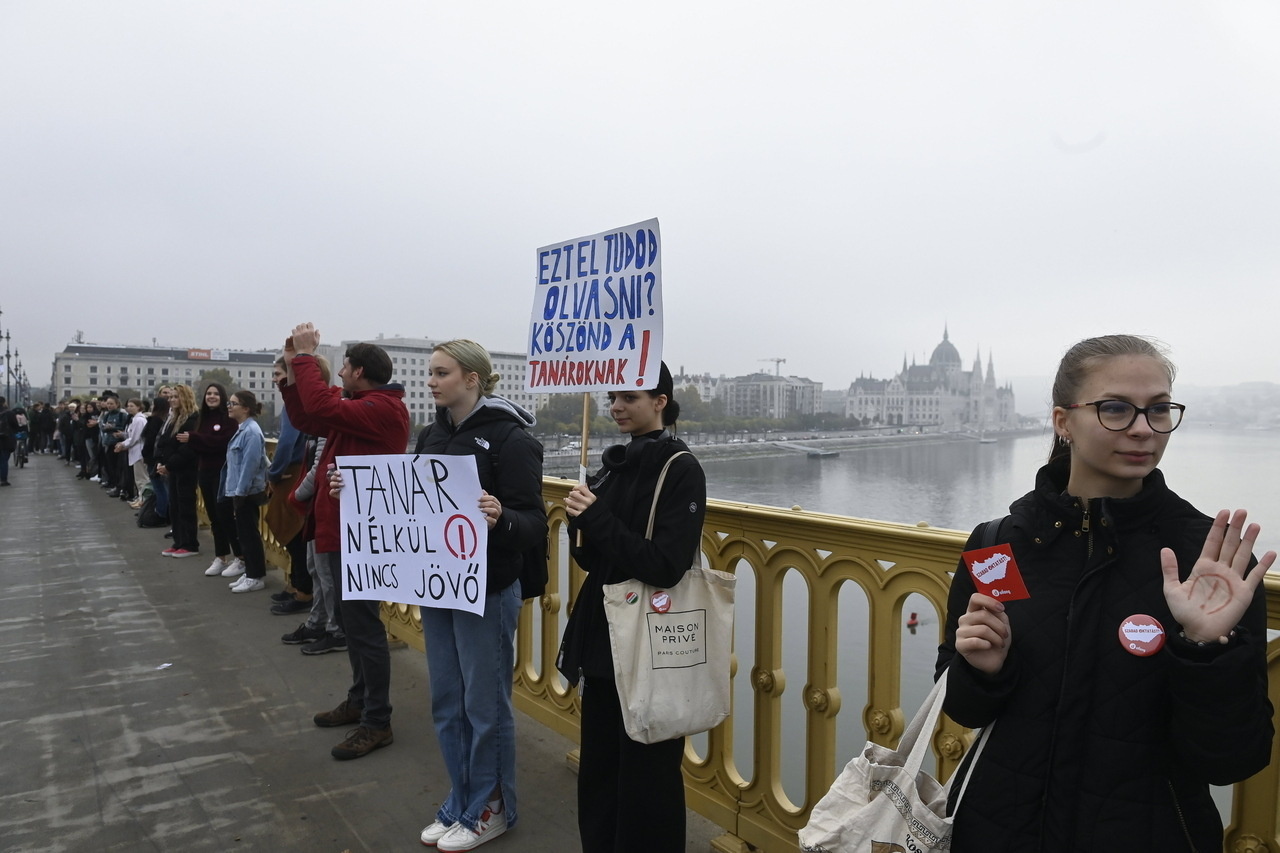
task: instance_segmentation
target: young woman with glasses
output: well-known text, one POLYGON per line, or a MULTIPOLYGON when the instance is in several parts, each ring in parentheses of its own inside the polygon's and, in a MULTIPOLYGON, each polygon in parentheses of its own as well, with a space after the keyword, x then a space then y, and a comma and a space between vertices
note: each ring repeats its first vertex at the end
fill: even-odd
POLYGON ((973 531, 966 553, 996 542, 1017 565, 981 593, 970 568, 993 554, 965 555, 955 573, 937 671, 949 670, 945 711, 959 723, 975 728, 992 725, 987 746, 974 766, 961 765, 970 782, 956 814, 952 851, 1220 850, 1223 826, 1208 787, 1241 781, 1266 765, 1272 749, 1272 709, 1267 697, 1265 599, 1259 581, 1276 557, 1269 551, 1259 562, 1250 555, 1260 529, 1240 510, 1205 516, 1169 489, 1158 466, 1185 408, 1172 399, 1173 364, 1146 338, 1118 335, 1083 340, 1064 355, 1053 386, 1053 445, 1048 463, 1038 474, 1035 489, 1012 504, 1009 516, 973 531), (1021 597, 1013 582, 1020 578, 1029 597, 1021 597))

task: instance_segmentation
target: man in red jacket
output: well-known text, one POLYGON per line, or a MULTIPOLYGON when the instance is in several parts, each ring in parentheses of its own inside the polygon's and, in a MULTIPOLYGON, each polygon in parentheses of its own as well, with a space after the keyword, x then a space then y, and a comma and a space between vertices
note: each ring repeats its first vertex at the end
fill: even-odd
MULTIPOLYGON (((342 391, 324 382, 314 356, 321 337, 311 322, 297 325, 285 345, 287 377, 281 393, 293 424, 303 432, 328 437, 322 455, 316 462, 317 477, 324 478, 337 456, 405 453, 408 445, 410 422, 402 385, 390 383, 393 362, 382 348, 370 343, 355 343, 348 348, 339 375, 342 381, 342 391)), ((314 723, 325 728, 358 724, 343 743, 332 748, 332 756, 341 760, 358 758, 393 742, 389 697, 390 657, 384 628, 379 615, 380 601, 344 600, 341 559, 339 502, 320 486, 325 480, 319 478, 314 507, 317 571, 330 571, 338 600, 338 621, 345 634, 353 679, 346 698, 333 710, 315 714, 314 723)))

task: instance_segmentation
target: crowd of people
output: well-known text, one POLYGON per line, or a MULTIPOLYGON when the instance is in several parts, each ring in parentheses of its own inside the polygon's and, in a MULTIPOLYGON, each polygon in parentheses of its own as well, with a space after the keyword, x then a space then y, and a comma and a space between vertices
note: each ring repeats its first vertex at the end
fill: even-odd
MULTIPOLYGON (((1260 529, 1241 510, 1204 516, 1168 489, 1157 465, 1186 408, 1172 400, 1173 364, 1145 338, 1117 335, 1081 341, 1064 356, 1053 388, 1054 447, 1033 491, 1014 503, 1009 516, 975 529, 967 549, 994 540, 1020 568, 1027 595, 1011 600, 976 584, 962 559, 955 574, 936 672, 948 672, 947 712, 962 725, 994 726, 982 759, 959 770, 971 791, 957 810, 952 850, 1217 849, 1223 832, 1208 786, 1238 782, 1266 766, 1274 733, 1267 691, 1265 598, 1259 581, 1277 555, 1251 556, 1260 529)), ((411 422, 387 352, 368 342, 348 346, 334 387, 315 327, 304 322, 290 333, 273 372, 284 404, 275 456, 268 460, 254 393, 210 383, 197 399, 188 385, 163 388, 155 400, 101 398, 41 408, 38 420, 54 425, 32 452, 55 452, 84 479, 170 524, 168 558, 199 556, 197 494, 209 519, 213 557, 204 574, 230 578, 234 594, 263 590, 266 572, 260 518, 289 552, 288 584, 271 598, 273 614, 307 613, 307 619, 280 639, 310 655, 347 650, 352 678, 340 703, 312 718, 319 727, 352 727, 331 756, 350 761, 391 745, 390 654, 377 603, 343 596, 339 530, 339 456, 405 453, 411 422)), ((602 586, 634 578, 663 587, 677 584, 699 550, 706 499, 705 474, 674 430, 680 409, 664 363, 654 388, 611 391, 609 412, 628 442, 605 450, 600 471, 572 489, 565 501, 572 553, 587 576, 575 599, 556 666, 582 696, 578 821, 584 851, 681 851, 686 843, 682 740, 640 745, 622 727, 602 586), (678 455, 660 492, 658 474, 678 455)), ((534 415, 493 392, 498 378, 483 346, 456 339, 434 347, 427 381, 438 415, 416 438, 416 453, 473 455, 483 492, 478 505, 489 527, 484 613, 422 608, 432 715, 450 790, 420 835, 420 843, 450 853, 471 850, 515 828, 519 817, 512 687, 516 623, 523 600, 542 594, 546 581, 545 549, 548 526, 542 492, 542 447, 530 432, 534 415)), ((0 406, 0 425, 19 426, 15 413, 0 406)))

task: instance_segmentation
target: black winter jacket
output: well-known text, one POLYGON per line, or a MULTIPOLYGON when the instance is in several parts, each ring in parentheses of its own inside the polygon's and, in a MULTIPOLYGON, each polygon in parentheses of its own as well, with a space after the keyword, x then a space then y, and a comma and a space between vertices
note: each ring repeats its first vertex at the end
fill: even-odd
POLYGON ((536 422, 531 414, 503 397, 481 397, 481 404, 455 428, 447 410, 437 410, 437 420, 420 432, 415 449, 418 454, 449 455, 471 455, 475 457, 481 487, 501 502, 502 513, 497 523, 488 533, 487 593, 505 589, 519 578, 522 566, 522 552, 545 547, 547 533, 546 506, 542 496, 542 445, 527 430, 536 422))
POLYGON ((196 428, 199 418, 198 413, 192 413, 182 424, 172 423, 168 432, 162 430, 156 440, 155 457, 157 464, 163 464, 167 471, 180 473, 193 472, 197 469, 198 459, 195 449, 190 442, 185 443, 178 441, 176 436, 183 432, 190 432, 196 428))
MULTIPOLYGON (((962 561, 950 590, 945 640, 939 649, 938 674, 950 665, 945 711, 959 723, 973 727, 995 724, 955 818, 954 853, 1006 851, 1221 851, 1223 829, 1207 785, 1235 783, 1255 773, 1268 764, 1273 733, 1266 681, 1265 599, 1261 586, 1231 644, 1199 649, 1176 637, 1179 629, 1165 602, 1159 549, 1173 548, 1184 580, 1200 554, 1211 521, 1167 488, 1160 470, 1153 471, 1133 499, 1092 499, 1086 508, 1065 493, 1066 467, 1048 466, 1039 472, 1036 489, 1013 504, 1005 533, 1031 598, 1006 603, 1012 641, 1004 669, 992 678, 972 668, 954 649, 956 627, 975 586, 962 561), (1120 624, 1136 613, 1155 617, 1166 630, 1164 649, 1147 658, 1133 655, 1120 643, 1120 624)), ((965 550, 981 547, 976 530, 965 550)))
POLYGON ((582 676, 612 678, 614 674, 604 607, 603 585, 634 579, 659 587, 675 587, 692 563, 699 550, 706 507, 706 484, 704 471, 691 453, 678 458, 668 472, 658 504, 652 540, 644 537, 657 479, 669 457, 689 447, 664 431, 636 437, 628 444, 609 447, 602 455, 602 469, 587 483, 598 499, 569 525, 570 552, 587 575, 568 620, 557 667, 575 685, 582 676), (576 546, 579 530, 582 534, 582 546, 576 546))

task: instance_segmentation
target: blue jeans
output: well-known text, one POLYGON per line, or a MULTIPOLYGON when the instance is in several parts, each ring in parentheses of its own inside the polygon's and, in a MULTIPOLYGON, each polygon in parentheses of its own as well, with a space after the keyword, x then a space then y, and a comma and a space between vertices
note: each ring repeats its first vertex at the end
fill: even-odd
POLYGON ((436 819, 447 825, 458 822, 476 830, 495 789, 499 790, 509 827, 518 820, 515 787, 515 725, 511 698, 514 662, 514 637, 522 600, 518 581, 506 589, 487 594, 483 617, 462 611, 433 608, 420 608, 430 677, 432 709, 440 749, 453 787, 437 813, 436 819))

